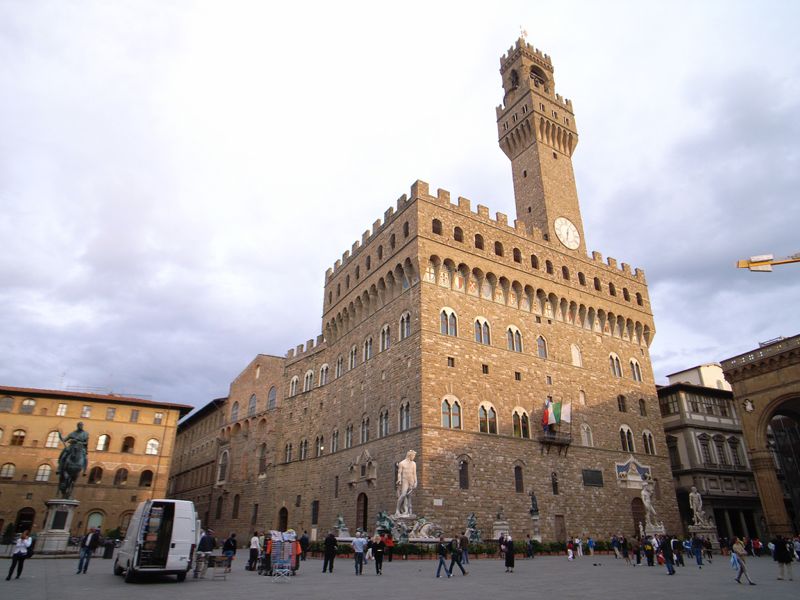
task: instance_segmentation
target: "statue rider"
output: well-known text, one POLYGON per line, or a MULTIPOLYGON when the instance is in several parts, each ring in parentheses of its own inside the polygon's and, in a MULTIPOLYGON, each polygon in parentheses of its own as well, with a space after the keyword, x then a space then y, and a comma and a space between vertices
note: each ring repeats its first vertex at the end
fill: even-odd
POLYGON ((71 446, 75 445, 79 446, 81 459, 81 472, 85 475, 88 464, 87 455, 89 438, 89 434, 83 428, 83 422, 78 422, 76 430, 63 437, 59 431, 59 438, 65 445, 59 456, 58 463, 58 474, 64 473, 64 469, 67 456, 70 450, 71 446))

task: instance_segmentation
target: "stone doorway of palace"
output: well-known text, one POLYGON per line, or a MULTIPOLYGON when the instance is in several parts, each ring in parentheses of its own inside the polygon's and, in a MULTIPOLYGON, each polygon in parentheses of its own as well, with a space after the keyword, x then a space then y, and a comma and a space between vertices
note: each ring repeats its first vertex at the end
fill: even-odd
POLYGON ((279 512, 279 516, 278 520, 279 524, 278 527, 279 531, 283 532, 287 531, 288 527, 288 510, 286 507, 282 507, 279 512))
POLYGON ((631 511, 633 522, 633 536, 636 537, 639 533, 639 524, 641 523, 643 527, 646 522, 646 510, 642 499, 637 497, 632 499, 631 504, 631 511))
POLYGON ((366 493, 360 493, 357 499, 356 514, 356 527, 369 534, 368 527, 369 520, 368 499, 366 493))

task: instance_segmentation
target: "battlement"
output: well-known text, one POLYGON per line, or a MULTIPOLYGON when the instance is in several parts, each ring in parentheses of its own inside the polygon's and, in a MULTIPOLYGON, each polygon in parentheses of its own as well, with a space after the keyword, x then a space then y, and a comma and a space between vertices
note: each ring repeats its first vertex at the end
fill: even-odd
POLYGON ((321 334, 314 339, 307 340, 306 344, 300 344, 293 349, 289 349, 286 354, 287 361, 292 361, 307 356, 307 355, 321 351, 324 340, 324 336, 321 334))
POLYGON ((552 62, 550 56, 544 53, 539 49, 534 47, 524 39, 520 37, 513 46, 510 47, 507 53, 502 56, 500 60, 501 70, 504 70, 508 62, 514 59, 519 52, 526 53, 532 58, 544 63, 549 66, 549 67, 552 72, 552 62))

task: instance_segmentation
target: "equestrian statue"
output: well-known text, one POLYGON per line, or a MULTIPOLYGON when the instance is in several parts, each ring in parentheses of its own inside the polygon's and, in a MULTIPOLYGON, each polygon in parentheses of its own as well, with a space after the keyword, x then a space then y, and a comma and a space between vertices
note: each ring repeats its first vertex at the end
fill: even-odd
POLYGON ((83 428, 83 422, 78 422, 76 430, 64 437, 59 433, 59 439, 65 444, 58 459, 58 469, 59 481, 58 488, 62 498, 67 499, 71 498, 74 486, 80 474, 86 475, 86 471, 88 463, 87 457, 89 434, 83 428))

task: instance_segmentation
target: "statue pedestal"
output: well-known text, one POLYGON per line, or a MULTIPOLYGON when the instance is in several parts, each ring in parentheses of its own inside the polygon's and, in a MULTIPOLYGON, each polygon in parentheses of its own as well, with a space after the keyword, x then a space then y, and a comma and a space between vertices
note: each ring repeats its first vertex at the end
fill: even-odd
POLYGON ((495 520, 492 525, 492 539, 497 540, 501 534, 510 534, 510 529, 509 522, 505 520, 495 520))
POLYGON ((67 549, 73 517, 80 502, 73 499, 52 499, 46 501, 47 511, 44 529, 37 535, 36 552, 43 554, 52 554, 65 553, 67 549))
POLYGON ((664 535, 666 532, 665 526, 661 523, 654 524, 647 524, 644 529, 646 535, 652 536, 659 535, 664 535))
POLYGON ((542 538, 540 530, 540 516, 537 514, 532 516, 532 528, 531 537, 532 539, 541 543, 542 542, 542 538))
POLYGON ((695 535, 711 541, 712 547, 717 550, 720 550, 719 538, 715 527, 711 525, 693 525, 688 527, 689 535, 695 535))

